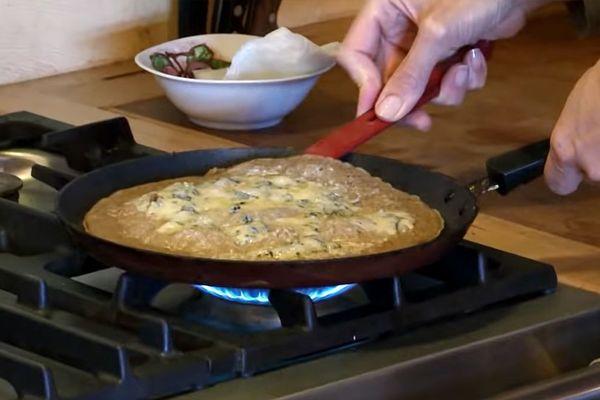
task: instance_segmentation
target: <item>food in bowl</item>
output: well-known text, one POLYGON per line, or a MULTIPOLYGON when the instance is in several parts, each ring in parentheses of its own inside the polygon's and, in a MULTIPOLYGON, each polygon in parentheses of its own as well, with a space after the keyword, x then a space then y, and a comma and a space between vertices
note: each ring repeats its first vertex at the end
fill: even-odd
POLYGON ((211 79, 198 71, 227 69, 222 76, 214 75, 212 79, 240 80, 257 79, 277 79, 309 74, 327 67, 333 61, 338 43, 336 42, 319 47, 303 36, 292 32, 283 27, 260 38, 254 38, 242 44, 232 57, 231 62, 221 58, 217 54, 218 49, 212 48, 205 43, 195 44, 189 49, 182 51, 173 51, 168 49, 154 52, 149 55, 152 66, 156 71, 176 76, 194 79, 211 79))
POLYGON ((320 47, 316 45, 306 38, 290 31, 286 28, 280 28, 262 38, 257 38, 244 42, 229 61, 218 55, 218 51, 205 43, 195 44, 189 49, 181 51, 160 50, 149 55, 152 66, 156 71, 176 76, 195 79, 224 79, 229 80, 266 79, 273 79, 290 77, 308 74, 322 69, 331 63, 337 50, 338 42, 330 43, 320 47), (201 71, 225 69, 222 75, 206 75, 201 71))
POLYGON ((210 47, 205 44, 194 45, 189 51, 175 52, 165 51, 152 53, 149 57, 153 67, 157 71, 171 75, 189 78, 195 78, 195 72, 208 69, 215 70, 226 68, 232 63, 216 57, 214 52, 210 47))
POLYGON ((427 242, 438 236, 445 224, 441 215, 416 196, 401 191, 364 170, 338 160, 310 155, 302 155, 281 159, 255 159, 227 168, 214 168, 203 176, 191 176, 144 184, 118 191, 101 200, 90 209, 84 219, 85 230, 94 236, 133 247, 184 256, 237 260, 290 260, 327 259, 371 254, 404 248, 427 242))
POLYGON ((212 128, 230 130, 252 130, 270 127, 278 124, 287 115, 299 106, 323 74, 335 66, 335 43, 319 47, 302 36, 281 28, 264 37, 236 34, 210 34, 181 38, 154 46, 139 53, 135 58, 137 65, 152 74, 172 104, 197 125, 212 128), (230 65, 223 68, 191 69, 194 77, 189 77, 189 72, 182 64, 183 77, 154 67, 151 58, 152 54, 185 53, 197 46, 204 46, 212 51, 215 58, 230 65))

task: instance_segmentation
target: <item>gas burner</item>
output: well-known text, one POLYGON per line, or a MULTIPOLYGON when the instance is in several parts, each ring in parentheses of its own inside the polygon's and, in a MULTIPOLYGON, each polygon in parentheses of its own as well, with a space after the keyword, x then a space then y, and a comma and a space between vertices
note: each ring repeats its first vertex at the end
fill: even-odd
MULTIPOLYGON (((279 313, 275 308, 269 305, 268 290, 250 289, 224 289, 224 292, 248 299, 254 299, 244 301, 224 299, 218 291, 223 288, 207 287, 199 289, 206 294, 185 304, 178 310, 186 320, 223 330, 239 332, 254 332, 277 329, 282 327, 279 313), (211 294, 216 288, 218 295, 211 294)), ((368 301, 364 293, 358 285, 351 284, 332 287, 309 289, 299 289, 292 291, 311 295, 307 292, 318 295, 322 289, 329 297, 322 296, 318 301, 313 300, 317 318, 351 309, 367 303, 368 301)))
MULTIPOLYGON (((202 285, 195 285, 199 290, 220 299, 243 304, 264 305, 269 305, 269 289, 259 289, 255 288, 251 289, 229 288, 217 287, 202 285)), ((356 285, 350 284, 313 288, 303 288, 295 289, 295 291, 306 295, 315 303, 335 297, 344 293, 356 285)))
POLYGON ((19 195, 19 191, 23 185, 23 181, 18 177, 14 175, 4 172, 0 172, 0 197, 7 199, 14 200, 18 200, 19 195))

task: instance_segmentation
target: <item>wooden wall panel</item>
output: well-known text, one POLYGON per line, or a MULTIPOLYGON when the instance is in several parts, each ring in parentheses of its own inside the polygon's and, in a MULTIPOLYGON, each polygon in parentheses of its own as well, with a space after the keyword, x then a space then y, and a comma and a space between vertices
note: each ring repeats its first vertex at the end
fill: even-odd
MULTIPOLYGON (((0 76, 0 85, 67 72, 129 59, 142 49, 176 36, 176 0, 0 0, 0 54, 3 66, 0 76)), ((279 17, 280 24, 292 27, 353 14, 364 0, 283 0, 279 17)))
POLYGON ((0 84, 56 74, 125 59, 147 45, 164 40, 167 36, 167 23, 171 4, 166 0, 24 0, 0 0, 0 50, 3 67, 0 76, 0 84))
POLYGON ((280 25, 289 26, 298 26, 338 18, 346 17, 355 14, 366 0, 283 0, 279 14, 279 19, 280 25))

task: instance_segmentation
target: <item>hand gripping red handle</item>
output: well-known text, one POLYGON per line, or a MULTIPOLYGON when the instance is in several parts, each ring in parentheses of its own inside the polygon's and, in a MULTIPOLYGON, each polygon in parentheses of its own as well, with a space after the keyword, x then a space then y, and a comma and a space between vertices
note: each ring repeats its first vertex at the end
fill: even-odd
MULTIPOLYGON (((350 152, 360 145, 381 132, 393 124, 393 123, 381 120, 375 114, 374 109, 371 109, 354 120, 346 124, 339 127, 318 141, 307 148, 304 153, 338 158, 350 152)), ((487 60, 491 57, 493 46, 493 42, 481 40, 474 45, 462 47, 452 56, 438 63, 433 70, 423 94, 414 107, 411 112, 419 108, 439 95, 441 82, 443 77, 450 67, 454 65, 462 62, 466 54, 471 50, 476 48, 480 50, 487 60)))

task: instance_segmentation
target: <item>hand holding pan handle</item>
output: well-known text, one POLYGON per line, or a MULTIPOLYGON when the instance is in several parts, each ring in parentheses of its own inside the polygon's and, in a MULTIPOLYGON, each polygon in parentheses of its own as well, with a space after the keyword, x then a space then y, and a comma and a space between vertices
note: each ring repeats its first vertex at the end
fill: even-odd
POLYGON ((550 139, 545 139, 491 158, 486 162, 487 177, 469 185, 469 189, 477 195, 490 191, 496 190, 500 194, 505 195, 517 187, 532 180, 542 175, 546 159, 548 155, 550 147, 550 139))
MULTIPOLYGON (((356 119, 336 129, 306 149, 304 153, 309 154, 340 158, 393 124, 392 122, 384 121, 380 119, 376 116, 375 111, 371 109, 356 119)), ((482 40, 471 46, 465 46, 461 48, 452 56, 438 63, 433 70, 423 94, 413 108, 411 112, 421 107, 439 95, 441 82, 445 74, 450 67, 461 62, 469 51, 476 48, 480 50, 487 60, 491 57, 493 46, 493 42, 482 40)))

